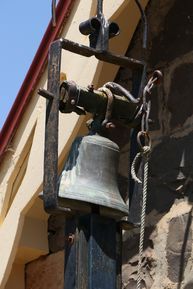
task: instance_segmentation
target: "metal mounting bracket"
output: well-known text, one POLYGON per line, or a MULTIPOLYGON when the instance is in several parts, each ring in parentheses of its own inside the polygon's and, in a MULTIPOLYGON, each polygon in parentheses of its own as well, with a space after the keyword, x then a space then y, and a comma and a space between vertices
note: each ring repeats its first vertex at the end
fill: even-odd
MULTIPOLYGON (((55 214, 67 212, 69 210, 62 207, 58 202, 58 118, 59 112, 60 90, 60 73, 62 49, 87 57, 94 56, 101 61, 117 65, 123 67, 128 67, 135 71, 135 79, 134 83, 135 91, 134 95, 137 97, 141 92, 143 88, 146 75, 146 62, 143 60, 139 60, 119 55, 114 54, 106 50, 101 50, 97 48, 88 47, 62 38, 50 44, 48 63, 48 78, 47 91, 40 89, 38 93, 47 99, 46 117, 45 138, 44 165, 43 197, 45 210, 50 214, 55 214)), ((145 16, 142 8, 141 8, 142 18, 143 20, 145 16)), ((102 2, 98 0, 98 10, 102 2)), ((141 6, 138 0, 134 0, 140 7, 141 6)), ((146 31, 144 34, 146 40, 146 31)), ((100 14, 99 10, 98 14, 100 14)))

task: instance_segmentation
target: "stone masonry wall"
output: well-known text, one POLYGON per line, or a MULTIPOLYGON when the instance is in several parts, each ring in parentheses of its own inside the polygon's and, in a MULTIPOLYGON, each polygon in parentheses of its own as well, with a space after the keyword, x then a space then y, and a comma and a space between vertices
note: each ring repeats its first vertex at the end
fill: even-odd
POLYGON ((36 260, 29 263, 26 267, 26 279, 25 277, 26 283, 26 289, 64 289, 64 251, 58 251, 58 252, 51 254, 47 256, 43 256, 36 260))
MULTIPOLYGON (((164 77, 163 82, 152 95, 152 107, 151 118, 154 122, 151 126, 152 150, 150 161, 150 167, 148 189, 147 224, 145 238, 145 246, 143 262, 143 288, 150 289, 178 289, 182 288, 187 289, 193 288, 193 277, 192 260, 193 256, 192 227, 193 174, 193 49, 193 2, 189 0, 163 0, 155 1, 151 0, 147 10, 149 26, 149 40, 148 59, 149 63, 148 72, 159 69, 163 72, 164 77)), ((123 253, 123 288, 128 289, 136 288, 138 253, 139 230, 135 229, 124 233, 123 253)), ((138 27, 127 55, 139 59, 141 55, 141 27, 138 27)), ((117 78, 118 82, 128 88, 130 87, 130 73, 125 69, 121 69, 117 78)), ((122 156, 120 166, 122 175, 126 176, 122 168, 126 165, 122 156)), ((121 151, 125 157, 126 146, 121 151)), ((136 214, 135 210, 130 214, 136 214)))
MULTIPOLYGON (((152 108, 151 117, 154 122, 151 126, 152 150, 150 161, 150 167, 148 189, 148 204, 143 263, 143 288, 150 289, 193 289, 193 264, 192 219, 193 181, 193 0, 151 0, 148 6, 147 11, 149 26, 149 41, 148 58, 149 64, 148 71, 151 72, 155 69, 160 69, 164 76, 163 83, 152 94, 152 108)), ((49 221, 49 229, 50 255, 30 263, 26 267, 26 289, 40 288, 63 289, 63 269, 64 225, 63 220, 51 217, 49 221), (57 284, 52 282, 53 278, 58 279, 57 284)), ((123 289, 132 289, 136 288, 138 253, 139 229, 134 229, 123 234, 123 289)), ((127 190, 128 158, 129 144, 123 143, 121 147, 120 170, 120 176, 119 180, 123 193, 127 190)), ((138 27, 127 55, 138 59, 141 59, 141 27, 138 27)), ((126 69, 120 69, 116 81, 129 89, 131 73, 126 69)), ((131 214, 137 218, 138 211, 131 208, 131 214)), ((124 140, 128 140, 128 131, 126 131, 124 140)))

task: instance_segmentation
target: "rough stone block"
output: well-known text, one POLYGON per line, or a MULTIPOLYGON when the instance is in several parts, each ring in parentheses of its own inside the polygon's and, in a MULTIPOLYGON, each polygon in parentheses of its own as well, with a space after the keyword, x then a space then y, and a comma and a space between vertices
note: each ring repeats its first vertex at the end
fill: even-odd
POLYGON ((61 251, 54 254, 49 255, 40 257, 40 258, 34 261, 33 261, 26 265, 26 289, 64 289, 64 251, 61 251))
POLYGON ((169 228, 168 238, 167 242, 167 246, 166 250, 167 250, 168 272, 168 276, 170 280, 177 283, 177 282, 181 282, 183 279, 184 271, 189 258, 190 258, 192 249, 192 234, 191 225, 192 219, 191 212, 189 216, 189 214, 185 214, 181 216, 174 218, 170 221, 169 228))

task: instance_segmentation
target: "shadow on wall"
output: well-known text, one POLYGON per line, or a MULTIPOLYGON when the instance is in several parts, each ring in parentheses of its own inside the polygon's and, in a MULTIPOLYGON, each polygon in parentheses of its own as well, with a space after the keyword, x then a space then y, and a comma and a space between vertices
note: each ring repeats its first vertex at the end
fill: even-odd
MULTIPOLYGON (((149 178, 148 187, 148 197, 147 214, 152 215, 151 226, 146 228, 145 237, 143 266, 146 288, 151 288, 153 281, 151 272, 154 271, 156 261, 153 256, 154 252, 155 239, 157 226, 159 226, 159 222, 170 210, 174 203, 186 202, 186 199, 191 205, 193 201, 193 132, 181 137, 176 138, 169 136, 162 137, 162 142, 153 149, 150 160, 149 178), (153 216, 153 212, 156 212, 156 217, 153 216)), ((168 233, 164 232, 166 240, 166 249, 167 271, 167 277, 174 283, 178 284, 177 289, 182 288, 181 283, 184 279, 184 273, 192 252, 192 214, 193 208, 189 213, 185 212, 180 215, 176 212, 176 216, 169 220, 168 233)), ((139 233, 135 233, 124 242, 123 265, 129 263, 129 271, 132 277, 136 275, 138 259, 138 249, 139 233)), ((136 214, 135 210, 132 214, 136 214)))
MULTIPOLYGON (((193 281, 188 281, 188 275, 192 276, 190 259, 192 254, 192 227, 193 177, 193 72, 193 55, 192 51, 193 43, 193 31, 192 27, 193 19, 193 1, 161 0, 159 1, 150 1, 147 11, 149 26, 149 71, 161 68, 164 75, 163 85, 158 88, 157 92, 152 94, 152 108, 151 117, 154 121, 152 127, 154 139, 158 140, 159 144, 153 146, 150 161, 148 189, 148 199, 147 214, 151 216, 150 225, 146 228, 145 237, 143 265, 142 271, 143 275, 144 288, 165 288, 188 289, 193 288, 193 281), (176 211, 168 220, 167 231, 159 225, 160 221, 167 216, 174 204, 188 203, 190 204, 189 210, 176 211), (158 228, 162 235, 158 237, 158 228), (159 255, 160 251, 164 255, 159 255), (159 243, 156 243, 159 237, 159 243), (168 280, 168 284, 164 283, 168 280)), ((138 255, 139 229, 129 233, 123 244, 123 288, 136 289, 136 283, 138 255)), ((141 53, 141 40, 140 27, 138 27, 127 55, 131 57, 140 58, 141 53)), ((126 84, 130 81, 127 69, 121 69, 117 77, 120 84, 126 84)))

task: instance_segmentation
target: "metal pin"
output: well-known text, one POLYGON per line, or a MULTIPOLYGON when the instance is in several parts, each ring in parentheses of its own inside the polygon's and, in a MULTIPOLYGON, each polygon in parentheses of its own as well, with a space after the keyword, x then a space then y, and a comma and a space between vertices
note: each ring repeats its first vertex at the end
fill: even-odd
POLYGON ((52 26, 55 27, 56 25, 56 0, 52 0, 52 26))

